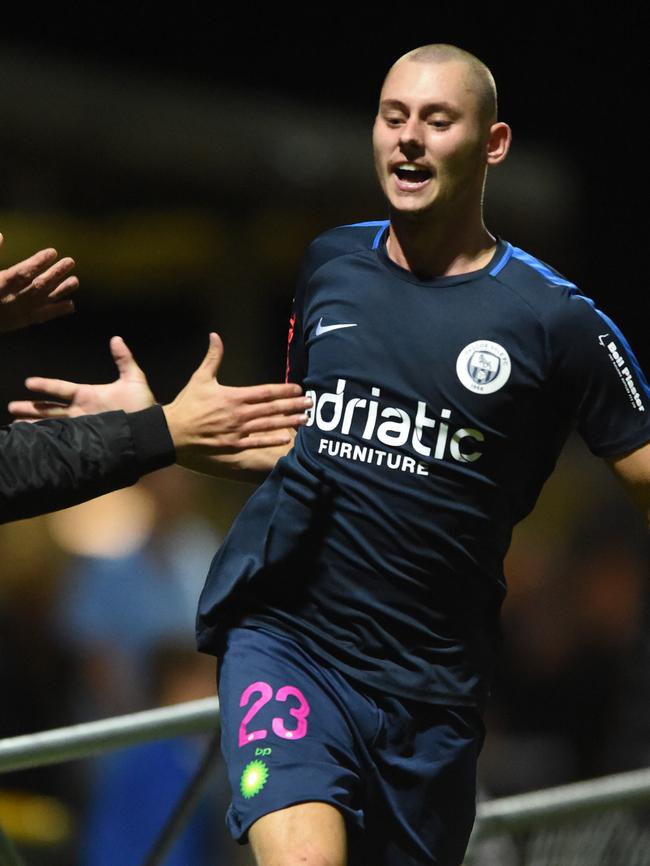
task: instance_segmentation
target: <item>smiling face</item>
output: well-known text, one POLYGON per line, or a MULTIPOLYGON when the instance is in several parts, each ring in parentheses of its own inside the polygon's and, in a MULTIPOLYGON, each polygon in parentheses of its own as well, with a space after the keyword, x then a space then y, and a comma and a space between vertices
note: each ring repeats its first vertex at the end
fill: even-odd
POLYGON ((381 92, 379 109, 373 131, 373 145, 376 169, 380 183, 393 211, 413 219, 423 219, 430 215, 438 217, 463 208, 480 206, 485 176, 491 121, 482 110, 478 89, 467 64, 461 61, 423 62, 401 59, 389 72, 381 92))

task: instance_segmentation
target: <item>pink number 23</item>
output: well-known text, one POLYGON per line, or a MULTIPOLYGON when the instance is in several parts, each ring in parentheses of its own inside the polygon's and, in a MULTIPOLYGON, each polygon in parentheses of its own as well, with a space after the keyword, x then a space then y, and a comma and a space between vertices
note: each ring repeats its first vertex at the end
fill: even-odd
MULTIPOLYGON (((297 721, 297 727, 287 730, 281 717, 273 717, 272 722, 273 732, 281 738, 293 740, 304 737, 307 732, 307 717, 310 711, 310 705, 300 689, 290 685, 286 685, 277 690, 275 697, 276 701, 285 702, 289 696, 296 698, 299 702, 299 707, 289 707, 289 712, 297 721)), ((243 692, 240 699, 240 707, 246 706, 253 694, 259 693, 260 697, 255 700, 243 718, 239 730, 239 747, 243 746, 254 741, 267 737, 268 731, 264 729, 247 732, 246 727, 261 708, 273 698, 273 689, 267 682, 259 681, 250 684, 243 692)))

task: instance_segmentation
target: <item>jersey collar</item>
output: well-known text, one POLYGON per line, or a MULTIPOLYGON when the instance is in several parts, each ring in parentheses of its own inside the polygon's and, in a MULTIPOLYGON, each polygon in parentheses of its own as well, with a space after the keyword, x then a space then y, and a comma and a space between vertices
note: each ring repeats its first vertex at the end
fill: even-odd
POLYGON ((377 255, 380 263, 398 278, 417 285, 436 287, 450 286, 475 281, 490 276, 494 277, 500 272, 512 255, 512 245, 505 241, 496 235, 496 249, 490 261, 481 269, 451 276, 445 276, 427 280, 418 278, 414 273, 402 267, 393 261, 388 255, 386 248, 389 226, 387 225, 380 238, 377 247, 377 255))

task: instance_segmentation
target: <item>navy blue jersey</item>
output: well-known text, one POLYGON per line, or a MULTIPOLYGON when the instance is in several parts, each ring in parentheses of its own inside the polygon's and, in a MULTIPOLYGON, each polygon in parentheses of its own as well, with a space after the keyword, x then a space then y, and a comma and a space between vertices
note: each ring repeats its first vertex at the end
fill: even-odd
POLYGON ((424 281, 390 260, 384 248, 388 222, 338 227, 313 241, 303 265, 295 300, 287 366, 289 379, 300 383, 315 402, 308 425, 298 432, 295 445, 243 509, 213 562, 198 610, 199 648, 219 654, 227 628, 233 625, 258 625, 288 634, 319 658, 355 680, 388 693, 434 703, 481 705, 485 699, 498 639, 498 613, 505 591, 503 563, 514 525, 530 511, 570 431, 576 427, 596 456, 619 456, 650 440, 650 391, 621 332, 575 286, 543 262, 500 239, 490 264, 474 272, 424 281))

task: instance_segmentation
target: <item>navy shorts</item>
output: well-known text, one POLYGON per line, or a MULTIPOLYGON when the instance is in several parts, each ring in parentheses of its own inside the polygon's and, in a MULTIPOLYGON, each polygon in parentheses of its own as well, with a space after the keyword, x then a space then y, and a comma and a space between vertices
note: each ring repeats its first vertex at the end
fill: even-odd
POLYGON ((475 816, 476 763, 485 733, 479 712, 469 708, 424 704, 388 695, 361 691, 336 670, 323 666, 288 636, 256 628, 235 628, 229 633, 226 651, 219 663, 219 690, 222 729, 221 742, 233 794, 226 820, 233 838, 245 843, 248 829, 260 816, 301 802, 318 801, 330 803, 343 813, 348 828, 349 864, 371 864, 375 866, 460 866, 475 816))

